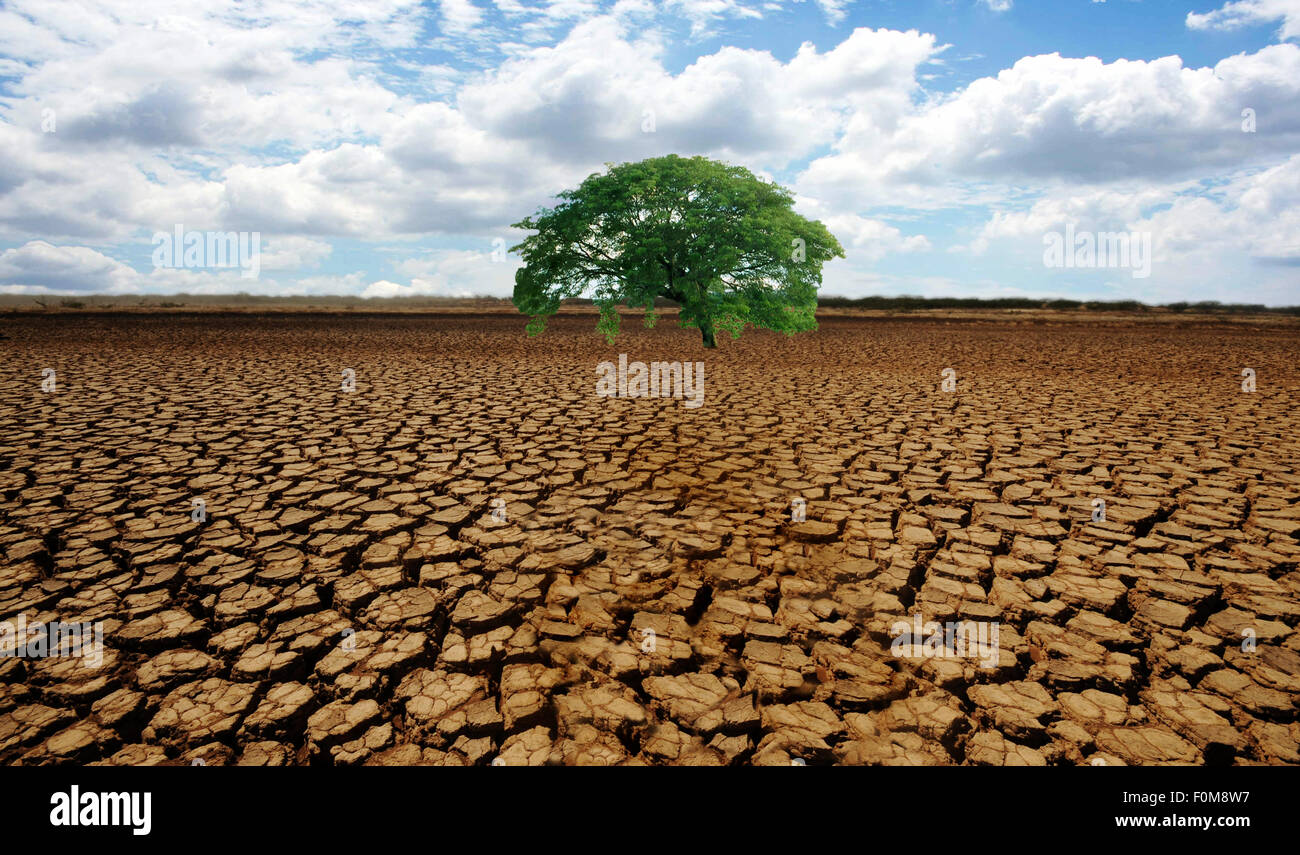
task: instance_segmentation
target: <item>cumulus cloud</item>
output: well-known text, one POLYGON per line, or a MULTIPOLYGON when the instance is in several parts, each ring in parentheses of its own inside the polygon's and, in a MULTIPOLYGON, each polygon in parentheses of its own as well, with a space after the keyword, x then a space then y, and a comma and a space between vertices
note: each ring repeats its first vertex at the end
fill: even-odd
POLYGON ((522 266, 518 258, 505 253, 502 242, 491 249, 482 251, 474 250, 438 250, 404 260, 395 266, 399 272, 411 277, 410 291, 402 293, 443 296, 508 296, 513 293, 515 271, 522 266))
POLYGON ((996 209, 968 248, 973 254, 982 255, 995 243, 1003 240, 1016 241, 1037 251, 1042 234, 1062 230, 1067 223, 1082 231, 1105 232, 1129 230, 1148 210, 1172 204, 1179 192, 1188 187, 1161 186, 1136 189, 1097 188, 1073 191, 1061 189, 1036 200, 1027 208, 996 209))
POLYGON ((21 293, 46 291, 55 293, 76 292, 109 292, 114 293, 136 290, 139 275, 133 268, 93 249, 82 246, 56 246, 38 239, 0 253, 0 288, 21 293))
POLYGON ((878 260, 891 253, 907 253, 931 249, 930 241, 923 235, 906 236, 897 228, 879 220, 868 218, 853 214, 836 214, 822 218, 823 222, 845 247, 847 253, 850 249, 855 250, 854 257, 869 260, 878 260))
POLYGON ((64 124, 58 140, 100 144, 114 140, 122 140, 145 146, 195 145, 202 142, 198 127, 201 114, 198 105, 188 97, 185 91, 171 83, 165 83, 151 88, 137 95, 110 105, 89 105, 85 113, 72 115, 64 124))
POLYGON ((916 87, 915 69, 941 50, 927 34, 860 29, 827 53, 805 44, 787 64, 764 52, 723 47, 672 76, 663 66, 657 42, 627 37, 619 21, 606 17, 581 24, 557 46, 535 49, 460 89, 455 104, 432 102, 413 107, 392 122, 377 144, 344 143, 328 151, 312 151, 291 162, 271 165, 237 164, 224 171, 222 218, 240 228, 328 236, 352 235, 379 238, 394 234, 490 230, 515 220, 611 160, 633 160, 666 153, 703 154, 775 170, 830 143, 855 115, 898 116, 906 111, 916 87))
POLYGON ((333 247, 327 242, 300 237, 280 237, 264 242, 260 250, 260 267, 264 270, 297 270, 317 267, 331 255, 333 247))
POLYGON ((281 284, 277 292, 286 295, 355 295, 365 287, 366 274, 360 270, 348 274, 299 277, 290 282, 281 284))
POLYGON ((872 119, 852 123, 834 153, 814 161, 800 178, 799 191, 829 200, 869 192, 868 203, 928 206, 986 201, 979 196, 981 184, 1065 183, 1088 184, 1122 181, 1167 180, 1229 169, 1270 157, 1278 160, 1300 147, 1300 48, 1287 44, 1225 59, 1212 68, 1186 68, 1176 56, 1147 61, 1072 59, 1055 54, 1024 58, 995 77, 979 79, 961 91, 886 126, 872 119), (1248 107, 1268 119, 1268 134, 1242 133, 1242 111, 1248 107))
POLYGON ((721 48, 673 75, 665 67, 655 35, 629 36, 624 18, 604 15, 580 24, 557 45, 530 49, 460 87, 453 101, 408 102, 383 87, 359 65, 325 57, 308 63, 294 59, 285 46, 272 46, 219 50, 208 45, 197 22, 168 18, 163 33, 101 21, 106 33, 123 35, 121 43, 96 43, 100 52, 66 48, 22 78, 15 88, 27 95, 2 106, 16 120, 0 129, 0 226, 13 238, 120 239, 136 230, 168 228, 171 223, 325 237, 348 235, 379 239, 389 235, 499 228, 610 160, 630 160, 669 152, 700 153, 776 170, 828 143, 858 113, 899 116, 917 89, 915 69, 941 50, 928 34, 859 29, 828 52, 807 43, 786 63, 763 51, 721 48), (57 133, 39 131, 44 109, 55 111, 57 133), (286 143, 297 152, 271 159, 261 148, 286 143))
MULTIPOLYGON (((1038 200, 1026 210, 995 211, 968 249, 978 256, 994 250, 1003 258, 1017 258, 1033 266, 1041 262, 1045 234, 1063 232, 1068 224, 1077 233, 1125 232, 1150 235, 1153 252, 1150 281, 1143 283, 1144 299, 1158 300, 1216 299, 1227 302, 1263 302, 1276 305, 1294 304, 1300 293, 1296 290, 1294 270, 1300 263, 1300 155, 1295 155, 1275 167, 1238 174, 1207 193, 1198 184, 1155 186, 1129 192, 1104 188, 1070 194, 1063 191, 1038 200), (1243 294, 1242 279, 1250 281, 1249 294, 1243 294)), ((1072 271, 1074 276, 1111 281, 1132 288, 1127 271, 1072 271)), ((1061 274, 1045 271, 1046 282, 1061 274)))
POLYGON ((1190 264, 1203 263, 1226 252, 1241 253, 1255 262, 1284 267, 1300 267, 1300 157, 1298 153, 1275 167, 1253 174, 1237 177, 1211 196, 1180 195, 1173 203, 1136 222, 1135 228, 1151 230, 1163 239, 1159 242, 1169 257, 1178 257, 1190 264))
MULTIPOLYGON (((0 292, 35 293, 232 293, 255 291, 261 293, 355 293, 363 284, 360 273, 350 277, 301 277, 287 289, 282 283, 263 277, 255 280, 244 276, 237 265, 227 269, 219 268, 147 267, 143 272, 90 247, 52 244, 41 239, 0 252, 0 292)), ((333 250, 329 244, 296 237, 282 237, 265 242, 260 255, 260 267, 264 270, 300 270, 317 266, 333 250)))
POLYGON ((418 31, 419 4, 403 0, 336 8, 319 0, 266 0, 254 12, 259 27, 249 28, 249 9, 234 0, 217 0, 200 10, 182 11, 162 0, 129 3, 112 0, 80 11, 76 25, 63 7, 35 0, 15 0, 0 8, 0 53, 28 65, 10 91, 54 111, 61 131, 50 135, 47 146, 121 139, 139 145, 195 145, 229 158, 257 146, 280 142, 300 147, 376 132, 400 98, 378 82, 379 65, 367 58, 367 51, 409 47, 418 31))
POLYGON ((767 52, 726 47, 700 58, 675 76, 664 69, 661 44, 649 38, 626 38, 622 25, 608 17, 579 25, 559 46, 539 49, 506 63, 481 83, 465 86, 456 101, 466 122, 504 139, 525 140, 551 158, 600 163, 615 153, 627 160, 666 152, 711 153, 782 166, 829 142, 852 110, 874 108, 897 114, 916 88, 915 68, 937 52, 933 36, 861 28, 828 53, 805 43, 788 63, 782 63, 767 52))

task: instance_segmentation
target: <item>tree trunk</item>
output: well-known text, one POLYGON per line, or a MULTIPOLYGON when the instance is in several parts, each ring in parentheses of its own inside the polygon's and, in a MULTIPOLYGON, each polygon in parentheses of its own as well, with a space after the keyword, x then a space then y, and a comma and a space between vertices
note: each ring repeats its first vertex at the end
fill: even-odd
POLYGON ((712 320, 708 313, 707 287, 702 283, 696 284, 698 294, 699 306, 698 314, 700 326, 702 333, 704 348, 715 348, 716 344, 712 320))
POLYGON ((702 333, 703 341, 704 348, 716 348, 714 329, 710 318, 704 317, 699 324, 702 333))

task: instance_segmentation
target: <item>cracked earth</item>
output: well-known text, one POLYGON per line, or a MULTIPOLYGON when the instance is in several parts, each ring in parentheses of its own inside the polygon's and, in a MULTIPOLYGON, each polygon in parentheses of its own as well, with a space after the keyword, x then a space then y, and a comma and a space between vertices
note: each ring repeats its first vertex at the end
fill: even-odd
POLYGON ((0 763, 9 764, 874 764, 1300 764, 1300 489, 1295 326, 824 318, 820 332, 791 339, 759 332, 704 352, 696 332, 629 320, 614 347, 596 335, 592 316, 558 317, 540 339, 527 339, 519 315, 68 314, 6 317, 0 392, 0 620, 103 622, 101 667, 70 657, 0 658, 0 763), (628 359, 704 361, 705 404, 595 396, 596 363, 628 359), (990 663, 948 655, 894 655, 892 625, 918 614, 926 621, 998 622, 1000 650, 990 663), (1255 368, 1258 391, 1241 391, 1241 368, 1255 368), (56 369, 56 391, 40 391, 44 367, 56 369), (341 391, 342 369, 355 370, 356 390, 341 391), (1093 498, 1105 499, 1106 520, 1093 522, 1093 498), (956 371, 956 392, 940 389, 947 367, 956 371), (805 500, 806 521, 792 519, 793 499, 805 500))

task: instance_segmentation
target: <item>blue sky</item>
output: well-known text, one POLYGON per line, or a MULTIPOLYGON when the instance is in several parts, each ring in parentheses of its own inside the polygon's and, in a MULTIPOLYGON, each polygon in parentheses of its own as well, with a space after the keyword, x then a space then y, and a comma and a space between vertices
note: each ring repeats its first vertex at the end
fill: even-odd
POLYGON ((376 0, 352 7, 320 0, 221 2, 11 0, 0 7, 0 291, 20 293, 188 293, 343 294, 360 296, 510 294, 518 260, 493 251, 522 237, 508 226, 607 163, 677 152, 737 162, 794 190, 799 210, 828 224, 848 255, 826 266, 823 293, 1062 297, 1300 304, 1300 0, 1193 2, 1062 0, 763 0, 376 0), (180 223, 187 231, 259 233, 261 249, 254 277, 203 258, 157 266, 154 234, 173 234, 180 223), (1078 240, 1069 264, 1049 262, 1045 248, 1067 233, 1078 240))

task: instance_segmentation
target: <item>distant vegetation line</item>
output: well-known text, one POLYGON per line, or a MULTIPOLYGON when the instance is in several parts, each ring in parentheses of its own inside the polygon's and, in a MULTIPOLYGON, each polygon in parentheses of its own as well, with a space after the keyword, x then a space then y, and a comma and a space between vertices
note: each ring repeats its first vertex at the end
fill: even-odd
POLYGON ((1063 299, 1039 299, 1015 297, 993 298, 925 297, 915 296, 870 296, 858 298, 828 296, 817 299, 820 308, 850 308, 897 311, 909 311, 943 309, 1043 309, 1062 311, 1136 312, 1160 311, 1178 313, 1217 314, 1255 314, 1262 313, 1300 316, 1300 306, 1271 307, 1260 304, 1227 304, 1216 301, 1186 302, 1151 305, 1134 300, 1114 301, 1087 301, 1063 299))
MULTIPOLYGON (((167 295, 34 295, 0 294, 0 307, 12 310, 26 309, 199 308, 275 306, 343 309, 386 306, 409 309, 491 304, 507 307, 512 305, 510 298, 487 296, 462 297, 419 296, 364 299, 358 296, 322 295, 182 294, 167 295)), ((1154 305, 1133 300, 1107 301, 1010 297, 988 298, 902 296, 868 296, 864 297, 818 296, 818 308, 902 312, 937 310, 1035 310, 1233 315, 1264 314, 1300 317, 1300 306, 1271 307, 1260 304, 1223 303, 1216 301, 1182 302, 1154 305)), ((595 306, 590 299, 577 298, 564 301, 567 306, 595 306)), ((656 308, 672 308, 677 305, 668 299, 655 299, 656 308)))
MULTIPOLYGON (((1261 313, 1300 316, 1300 306, 1270 307, 1260 304, 1225 304, 1217 301, 1183 302, 1153 305, 1134 300, 1116 301, 1092 301, 1014 297, 990 298, 904 296, 870 296, 854 298, 838 296, 818 296, 818 308, 878 310, 899 312, 954 309, 987 310, 1039 310, 1109 312, 1160 312, 1206 314, 1257 314, 1261 313)), ((666 300, 656 300, 656 307, 669 307, 675 304, 666 300)), ((575 304, 591 304, 588 299, 574 299, 565 302, 575 304)))

